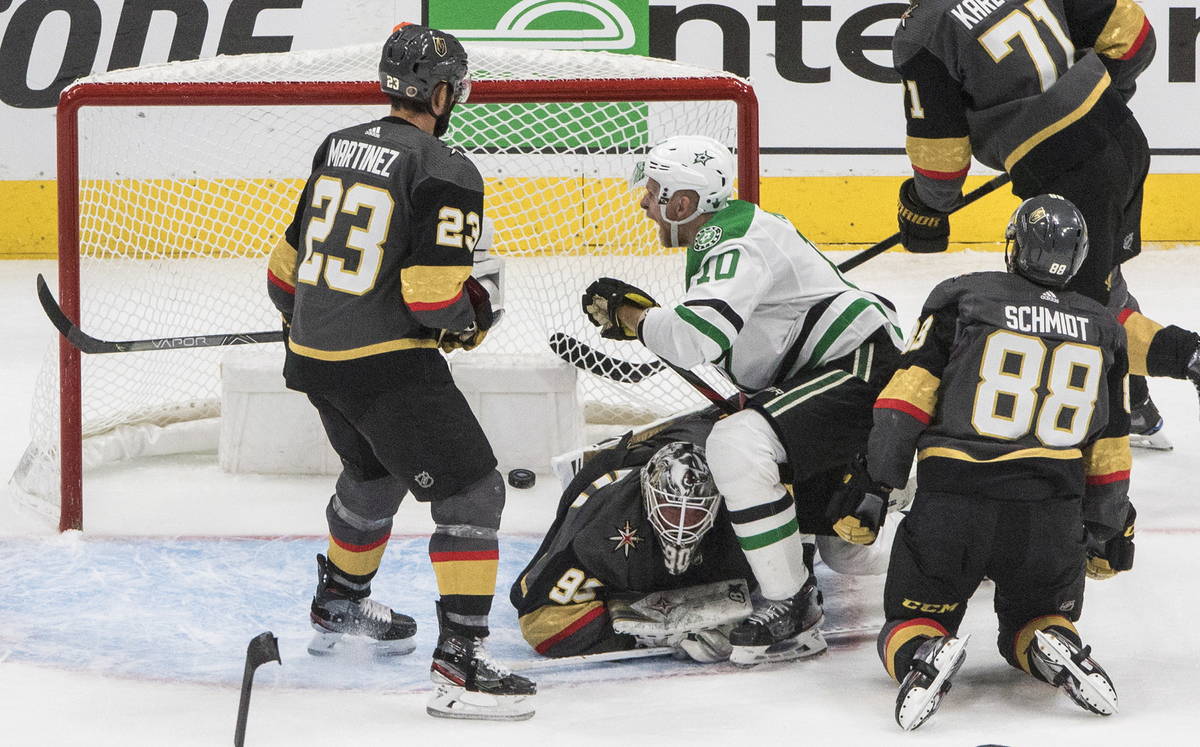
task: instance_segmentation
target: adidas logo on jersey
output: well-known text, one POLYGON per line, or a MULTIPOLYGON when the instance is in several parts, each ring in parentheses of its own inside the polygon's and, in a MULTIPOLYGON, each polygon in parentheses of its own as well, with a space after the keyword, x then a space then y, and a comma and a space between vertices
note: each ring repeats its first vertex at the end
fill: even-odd
POLYGON ((371 128, 366 131, 366 135, 374 137, 381 137, 381 126, 376 126, 371 128))
POLYGON ((1040 297, 1041 300, 1050 302, 1059 303, 1059 300, 1055 293, 1047 289, 1040 297))

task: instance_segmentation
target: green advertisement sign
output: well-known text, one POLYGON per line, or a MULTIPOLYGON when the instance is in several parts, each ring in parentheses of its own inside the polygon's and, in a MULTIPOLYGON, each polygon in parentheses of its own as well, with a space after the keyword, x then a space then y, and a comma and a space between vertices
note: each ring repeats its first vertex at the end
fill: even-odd
MULTIPOLYGON (((425 0, 426 25, 448 31, 464 42, 550 49, 586 50, 645 55, 649 49, 649 0, 425 0)), ((589 151, 618 152, 644 148, 648 137, 644 105, 635 103, 581 104, 483 105, 460 108, 449 140, 463 147, 515 151, 566 152, 589 151)))
POLYGON ((533 46, 557 49, 581 49, 647 55, 649 50, 649 0, 425 0, 424 7, 427 25, 447 31, 464 41, 487 42, 517 46, 533 46))

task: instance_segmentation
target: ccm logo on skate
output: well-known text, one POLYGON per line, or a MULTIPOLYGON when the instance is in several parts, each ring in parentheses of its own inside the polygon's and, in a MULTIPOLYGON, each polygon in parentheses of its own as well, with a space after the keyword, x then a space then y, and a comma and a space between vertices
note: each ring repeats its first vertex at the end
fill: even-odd
POLYGON ((906 598, 901 604, 906 608, 926 613, 941 614, 952 612, 958 607, 960 603, 942 604, 930 603, 926 603, 906 598))

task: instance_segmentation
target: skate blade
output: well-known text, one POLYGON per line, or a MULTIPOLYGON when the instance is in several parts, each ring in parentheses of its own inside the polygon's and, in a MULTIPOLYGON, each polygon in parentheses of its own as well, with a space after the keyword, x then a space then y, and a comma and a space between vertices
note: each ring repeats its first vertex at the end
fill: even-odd
POLYGON ((1161 429, 1149 434, 1130 434, 1130 446, 1133 448, 1139 448, 1153 450, 1162 450, 1164 451, 1173 450, 1173 444, 1161 429))
POLYGON ((500 721, 520 721, 530 719, 536 713, 530 695, 502 696, 466 690, 460 686, 438 685, 427 704, 427 714, 438 718, 500 721))
POLYGON ((760 664, 790 661, 815 656, 827 650, 828 644, 819 628, 813 628, 790 639, 766 646, 733 646, 729 658, 730 662, 741 667, 750 667, 760 664))
POLYGON ((386 641, 380 641, 370 638, 323 631, 317 631, 307 647, 308 654, 315 656, 335 656, 353 653, 365 653, 380 659, 386 659, 409 654, 416 649, 415 637, 386 641))
POLYGON ((965 659, 965 648, 972 634, 967 635, 948 644, 940 654, 946 656, 945 663, 928 687, 919 689, 915 688, 904 694, 897 704, 896 715, 897 723, 906 731, 915 730, 928 720, 936 711, 944 694, 943 689, 949 690, 949 680, 961 667, 965 659))
POLYGON ((1054 663, 1063 667, 1069 673, 1072 683, 1063 686, 1071 700, 1084 709, 1097 714, 1106 716, 1114 714, 1118 711, 1118 700, 1116 692, 1106 677, 1098 672, 1089 674, 1084 672, 1071 658, 1071 651, 1061 643, 1037 629, 1035 635, 1039 649, 1054 663))

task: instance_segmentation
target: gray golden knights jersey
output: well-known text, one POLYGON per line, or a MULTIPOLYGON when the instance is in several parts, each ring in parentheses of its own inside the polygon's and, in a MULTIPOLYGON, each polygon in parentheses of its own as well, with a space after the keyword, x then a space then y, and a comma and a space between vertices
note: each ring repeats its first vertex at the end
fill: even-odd
POLYGON ((936 286, 926 301, 916 331, 896 373, 878 397, 868 449, 871 477, 898 488, 906 482, 915 451, 918 459, 918 484, 920 491, 987 496, 1005 500, 1036 500, 1059 496, 1085 495, 1085 518, 1114 530, 1122 525, 1131 462, 1128 440, 1129 421, 1124 394, 1127 360, 1125 331, 1103 305, 1075 292, 1043 288, 1019 276, 1002 272, 980 272, 949 279, 936 286))
POLYGON ((1086 116, 1113 120, 1130 115, 1124 103, 1132 96, 1137 75, 1150 63, 1155 51, 1154 33, 1141 8, 1132 0, 919 0, 911 3, 893 40, 894 64, 904 82, 907 125, 907 151, 913 165, 919 197, 931 207, 949 211, 956 206, 972 155, 991 168, 1007 171, 1038 145, 1086 116))
POLYGON ((387 117, 329 134, 318 149, 293 220, 269 259, 268 291, 273 302, 291 323, 285 375, 293 389, 310 390, 349 384, 346 377, 386 389, 389 376, 402 376, 393 364, 397 355, 412 350, 434 351, 440 329, 461 330, 470 327, 475 315, 462 286, 471 271, 473 246, 480 231, 483 209, 483 182, 474 164, 465 156, 401 118, 387 117))
POLYGON ((746 391, 755 392, 852 352, 879 328, 886 328, 898 347, 903 337, 889 303, 851 284, 814 245, 799 233, 786 217, 767 212, 748 202, 734 200, 704 224, 686 253, 686 294, 675 308, 650 308, 638 333, 648 348, 674 364, 687 368, 709 361, 723 368, 733 382, 746 391))

